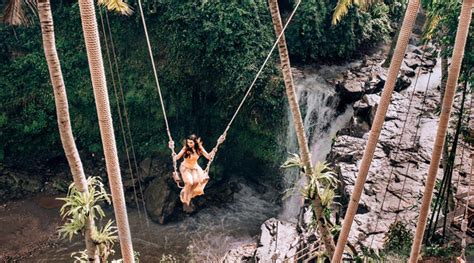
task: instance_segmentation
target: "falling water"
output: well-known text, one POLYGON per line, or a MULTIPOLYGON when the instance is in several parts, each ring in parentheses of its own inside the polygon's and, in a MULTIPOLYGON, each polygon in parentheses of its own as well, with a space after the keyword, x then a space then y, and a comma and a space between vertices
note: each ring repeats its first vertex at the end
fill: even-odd
MULTIPOLYGON (((336 111, 339 101, 338 95, 336 93, 333 86, 330 86, 321 76, 316 73, 310 73, 296 80, 296 91, 303 117, 306 136, 309 142, 310 146, 311 159, 313 164, 319 161, 325 161, 326 157, 330 151, 331 147, 332 141, 338 131, 345 126, 353 114, 353 110, 350 106, 341 114, 336 111)), ((279 218, 291 221, 296 220, 302 201, 301 190, 305 183, 305 178, 300 176, 296 169, 289 169, 285 171, 285 185, 287 193, 279 218)), ((291 112, 288 109, 289 126, 287 134, 287 149, 289 153, 298 153, 298 149, 295 129, 293 123, 291 112)))
MULTIPOLYGON (((260 231, 260 226, 266 219, 276 216, 279 208, 270 200, 257 191, 247 186, 243 182, 241 191, 234 196, 234 201, 218 207, 209 207, 202 210, 197 214, 178 222, 161 225, 151 222, 148 228, 139 217, 136 210, 129 209, 129 218, 134 247, 138 251, 143 262, 155 262, 166 254, 171 254, 181 261, 187 261, 192 258, 198 262, 214 262, 224 255, 226 251, 239 245, 253 241, 260 231)), ((310 142, 310 148, 313 162, 324 160, 330 151, 331 141, 337 131, 347 123, 353 113, 351 108, 342 113, 336 112, 338 98, 333 88, 329 85, 319 76, 313 73, 296 80, 297 88, 297 93, 304 118, 304 122, 307 137, 310 142)), ((83 242, 81 238, 75 238, 72 242, 64 241, 59 241, 57 246, 45 249, 24 261, 29 262, 64 262, 71 261, 70 253, 83 249, 83 242)), ((296 189, 285 201, 280 215, 281 219, 294 220, 299 211, 301 197, 297 194, 300 190, 304 182, 294 169, 285 170, 286 189, 296 189)), ((291 124, 287 132, 287 151, 293 153, 298 153, 297 141, 294 128, 291 124)), ((292 123, 291 114, 288 114, 290 124, 292 123)), ((116 252, 120 254, 120 249, 116 246, 116 252)))

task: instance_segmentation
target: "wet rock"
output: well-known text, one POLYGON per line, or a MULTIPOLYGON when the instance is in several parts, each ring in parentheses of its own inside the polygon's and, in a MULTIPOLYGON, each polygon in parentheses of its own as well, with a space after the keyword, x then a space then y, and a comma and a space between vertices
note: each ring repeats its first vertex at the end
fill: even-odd
POLYGON ((361 138, 370 130, 370 126, 367 121, 357 117, 352 117, 348 124, 342 129, 338 132, 338 135, 347 135, 352 137, 361 138))
POLYGON ((353 79, 346 79, 345 81, 336 85, 336 90, 339 94, 342 102, 347 103, 352 103, 359 100, 363 96, 364 92, 364 87, 365 83, 360 81, 361 80, 353 79))
POLYGON ((43 188, 43 184, 41 178, 32 176, 22 172, 9 170, 9 171, 4 170, 0 176, 0 203, 8 200, 22 197, 26 195, 39 192, 43 188))
POLYGON ((407 77, 415 77, 416 73, 415 70, 405 65, 403 65, 402 64, 401 69, 402 74, 403 74, 407 77))
POLYGON ((173 191, 169 184, 169 179, 164 177, 158 177, 153 180, 146 190, 144 195, 145 197, 146 209, 151 219, 156 222, 163 224, 169 221, 173 216, 176 207, 179 201, 177 193, 173 191))
POLYGON ((431 69, 435 67, 437 61, 435 60, 437 59, 427 59, 423 62, 422 67, 425 68, 431 69))
MULTIPOLYGON (((412 83, 411 78, 410 78, 405 74, 398 77, 394 88, 395 91, 399 92, 408 88, 411 84, 412 83)), ((385 84, 386 78, 386 77, 382 75, 383 76, 379 76, 379 81, 374 86, 375 91, 382 91, 385 84)))
POLYGON ((152 160, 151 158, 147 158, 140 162, 139 167, 141 171, 142 178, 149 178, 147 177, 151 176, 152 160))
POLYGON ((222 262, 229 263, 248 263, 255 262, 254 259, 254 255, 256 251, 257 247, 257 243, 251 243, 249 244, 245 244, 238 247, 227 252, 224 257, 223 256, 222 262))
POLYGON ((299 235, 296 229, 296 224, 282 221, 272 218, 264 222, 261 228, 261 235, 255 255, 256 262, 282 262, 286 259, 293 263, 292 258, 296 251, 292 246, 298 244, 299 235))
POLYGON ((404 76, 397 78, 397 79, 394 90, 398 92, 399 92, 406 89, 411 85, 412 81, 409 77, 405 76, 404 76))
MULTIPOLYGON (((439 79, 430 84, 426 101, 422 107, 424 95, 420 92, 414 94, 412 108, 409 112, 408 107, 412 90, 403 90, 411 87, 411 82, 416 75, 416 68, 420 66, 424 69, 419 52, 412 50, 407 56, 407 65, 402 66, 402 73, 397 82, 396 90, 401 91, 393 93, 391 103, 380 136, 359 204, 358 211, 354 221, 356 226, 351 232, 349 241, 360 246, 370 246, 374 248, 382 248, 384 241, 384 236, 395 217, 404 222, 413 230, 416 226, 417 212, 420 205, 419 201, 423 192, 425 179, 430 160, 438 117, 432 113, 438 104, 437 100, 439 96, 436 88, 439 83, 439 79), (401 133, 406 115, 407 121, 405 131, 401 133)), ((335 170, 341 183, 339 194, 344 202, 352 194, 369 133, 355 138, 348 136, 338 136, 329 155, 329 159, 335 166, 335 170)), ((354 104, 354 116, 353 121, 366 119, 368 123, 372 123, 381 97, 376 94, 365 94, 362 99, 354 104)), ((377 85, 383 86, 385 82, 383 74, 377 85)), ((429 57, 425 64, 432 67, 429 57)), ((343 131, 348 135, 352 131, 343 131)))
POLYGON ((404 60, 404 64, 410 68, 414 70, 420 66, 422 62, 421 60, 416 57, 411 57, 413 58, 408 58, 404 60))
POLYGON ((330 159, 339 162, 352 163, 356 160, 362 158, 362 152, 365 146, 365 140, 361 138, 357 138, 349 136, 338 136, 333 146, 333 149, 330 154, 330 159))
POLYGON ((173 169, 171 165, 171 157, 167 155, 162 155, 149 159, 144 159, 140 164, 140 170, 142 171, 141 178, 142 182, 147 183, 152 180, 156 177, 162 176, 167 177, 171 177, 173 169))
MULTIPOLYGON (((376 112, 381 99, 379 95, 373 94, 364 95, 362 99, 354 104, 354 110, 355 114, 360 120, 365 121, 371 126, 375 117, 376 112)), ((389 104, 389 108, 386 115, 386 120, 397 119, 398 115, 394 106, 389 104)), ((361 137, 360 135, 355 137, 361 137)))

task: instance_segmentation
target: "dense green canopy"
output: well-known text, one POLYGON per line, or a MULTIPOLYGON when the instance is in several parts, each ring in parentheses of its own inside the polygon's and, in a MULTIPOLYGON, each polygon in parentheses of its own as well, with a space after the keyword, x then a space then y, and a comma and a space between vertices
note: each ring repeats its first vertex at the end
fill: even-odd
MULTIPOLYGON (((190 133, 199 133, 208 148, 212 147, 228 121, 274 41, 273 29, 266 1, 255 0, 235 1, 162 1, 146 1, 147 19, 158 65, 158 71, 173 134, 177 142, 190 133)), ((57 129, 52 90, 42 48, 39 24, 28 28, 0 25, 0 101, 0 118, 1 136, 0 161, 11 164, 20 164, 36 160, 40 161, 62 156, 62 151, 57 129)), ((311 1, 303 3, 287 33, 287 41, 295 63, 340 61, 354 55, 359 50, 387 37, 390 30, 390 17, 393 13, 383 4, 378 4, 366 12, 353 8, 339 26, 331 26, 331 12, 337 0, 311 1)), ((228 169, 246 174, 264 173, 269 167, 273 167, 284 149, 281 145, 287 123, 284 91, 279 72, 273 61, 268 66, 229 134, 225 147, 219 154, 219 163, 228 169)), ((110 14, 112 30, 119 58, 121 75, 135 144, 139 158, 162 153, 168 154, 167 140, 143 33, 138 14, 129 17, 110 14)), ((70 103, 72 125, 78 146, 84 159, 101 156, 100 140, 77 3, 66 1, 54 1, 53 6, 57 44, 70 103)), ((290 11, 291 1, 281 12, 290 11)))

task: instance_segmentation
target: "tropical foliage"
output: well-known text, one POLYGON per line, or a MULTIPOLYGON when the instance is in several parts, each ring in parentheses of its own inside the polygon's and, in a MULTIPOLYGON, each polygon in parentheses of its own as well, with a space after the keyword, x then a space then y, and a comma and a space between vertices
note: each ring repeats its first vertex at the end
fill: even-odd
MULTIPOLYGON (((336 197, 335 192, 338 182, 335 174, 326 163, 317 162, 313 169, 312 173, 309 174, 308 182, 303 189, 303 196, 310 200, 314 200, 315 194, 319 194, 320 199, 323 206, 326 210, 330 211, 332 205, 335 197, 336 197)), ((303 172, 304 166, 300 158, 297 154, 291 154, 291 156, 286 160, 282 166, 282 168, 298 168, 303 172)), ((330 214, 326 218, 328 221, 330 218, 330 214)))
POLYGON ((411 230, 407 228, 407 227, 404 223, 400 221, 396 221, 390 225, 388 232, 386 233, 384 246, 383 253, 386 255, 395 255, 399 257, 403 257, 405 260, 409 257, 413 238, 413 234, 411 230))
POLYGON ((73 182, 69 187, 66 198, 58 198, 66 203, 60 209, 61 216, 67 221, 60 227, 59 232, 63 238, 67 236, 70 239, 84 229, 86 220, 90 215, 92 219, 104 218, 105 214, 100 205, 101 201, 110 204, 110 199, 103 184, 98 177, 90 177, 87 179, 88 189, 88 194, 78 191, 73 182))
MULTIPOLYGON (((429 0, 425 0, 421 2, 426 12, 427 19, 424 28, 424 38, 438 44, 441 48, 441 56, 449 59, 452 55, 461 6, 462 1, 456 0, 429 0)), ((474 49, 471 48, 474 42, 474 25, 471 23, 463 61, 463 69, 461 73, 460 80, 461 82, 468 77, 472 87, 474 83, 474 74, 472 74, 474 66, 474 49)))
POLYGON ((358 50, 365 50, 381 41, 386 39, 391 30, 390 21, 397 18, 395 16, 391 16, 389 7, 382 2, 373 4, 370 8, 365 9, 361 9, 353 7, 349 8, 346 16, 336 25, 332 24, 333 11, 336 5, 336 1, 332 0, 326 0, 320 1, 314 0, 302 1, 301 11, 295 18, 294 22, 288 30, 288 45, 290 49, 290 54, 299 60, 305 62, 319 62, 321 58, 331 61, 338 60, 356 55, 358 50))
MULTIPOLYGON (((66 198, 58 198, 66 203, 61 207, 60 212, 65 222, 58 230, 60 237, 72 239, 73 236, 84 233, 87 219, 96 221, 105 217, 105 214, 101 206, 102 202, 110 205, 110 198, 106 191, 104 186, 98 177, 89 177, 87 180, 89 190, 88 194, 82 193, 78 191, 74 184, 70 185, 66 198)), ((118 239, 117 230, 112 220, 110 220, 100 229, 96 228, 92 230, 92 238, 98 249, 101 262, 107 262, 109 256, 115 253, 113 249, 114 244, 118 239)), ((80 262, 84 257, 88 259, 87 251, 74 252, 71 256, 80 262)))
MULTIPOLYGON (((177 141, 192 132, 200 134, 208 147, 213 146, 274 41, 271 21, 266 2, 249 0, 242 4, 232 1, 215 3, 210 1, 178 1, 164 0, 144 2, 150 34, 158 61, 158 72, 173 135, 177 141)), ((63 155, 55 122, 54 102, 46 64, 43 57, 39 26, 15 28, 1 24, 0 32, 0 83, 0 161, 9 165, 17 165, 52 160, 63 155)), ((284 140, 279 137, 286 126, 286 112, 283 85, 274 63, 269 63, 251 96, 230 132, 223 151, 219 153, 215 168, 226 174, 230 171, 252 179, 259 173, 258 179, 275 174, 281 159, 284 140)), ((139 18, 137 12, 128 16, 110 15, 111 29, 120 64, 119 68, 135 146, 139 158, 168 153, 163 121, 139 18)), ((368 11, 350 10, 347 18, 335 27, 330 26, 331 13, 336 1, 304 1, 288 31, 288 46, 295 61, 305 62, 326 59, 344 59, 369 43, 383 38, 387 31, 387 9, 383 4, 375 5, 368 11)), ((52 6, 54 19, 62 22, 55 25, 57 47, 67 88, 73 132, 85 166, 90 167, 102 157, 102 152, 84 44, 81 30, 72 30, 81 24, 77 2, 53 1, 52 6)), ((131 9, 136 9, 136 3, 131 1, 131 9)), ((112 110, 116 108, 115 102, 111 101, 112 110)))

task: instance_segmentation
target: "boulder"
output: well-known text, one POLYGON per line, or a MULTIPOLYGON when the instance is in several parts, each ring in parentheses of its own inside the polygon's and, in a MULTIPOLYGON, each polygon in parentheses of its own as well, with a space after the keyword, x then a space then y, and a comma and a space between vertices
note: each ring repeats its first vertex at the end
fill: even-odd
POLYGON ((413 58, 406 58, 404 61, 405 65, 414 70, 419 67, 422 63, 422 62, 419 58, 415 57, 411 57, 413 58))
POLYGON ((362 157, 363 152, 365 145, 365 140, 361 138, 357 138, 349 136, 338 136, 333 146, 329 159, 330 159, 336 162, 354 163, 355 162, 362 157))
POLYGON ((347 103, 352 103, 359 100, 363 96, 365 83, 359 80, 355 79, 347 79, 341 83, 336 84, 336 92, 338 92, 342 102, 347 103))
POLYGON ((398 77, 395 86, 395 91, 399 92, 406 89, 410 86, 412 82, 410 78, 404 75, 405 76, 398 77))
MULTIPOLYGON (((368 95, 364 95, 361 101, 366 105, 367 105, 367 109, 366 112, 367 116, 359 116, 366 119, 370 125, 371 126, 375 118, 375 115, 381 98, 379 95, 373 94, 366 94, 368 95)), ((397 114, 396 110, 393 105, 389 105, 389 108, 387 112, 385 120, 397 119, 397 114)))
POLYGON ((27 174, 19 171, 7 170, 5 168, 0 176, 0 203, 8 200, 22 197, 26 195, 39 192, 43 188, 43 184, 40 177, 27 174))
POLYGON ((431 69, 435 67, 437 60, 435 59, 427 59, 423 61, 422 67, 425 68, 431 69))
POLYGON ((293 262, 293 257, 296 253, 296 247, 300 238, 296 228, 296 224, 279 220, 272 218, 264 222, 261 227, 261 234, 255 256, 256 262, 293 262))
MULTIPOLYGON (((394 90, 399 92, 409 87, 412 83, 411 78, 410 78, 405 74, 398 76, 395 86, 394 90)), ((366 92, 366 94, 369 93, 377 93, 381 91, 382 91, 386 81, 386 76, 382 75, 377 76, 377 77, 379 81, 374 85, 373 86, 374 92, 366 92)), ((411 74, 410 72, 409 75, 411 74)))
POLYGON ((152 167, 152 160, 151 158, 147 158, 140 162, 139 167, 141 172, 142 180, 151 176, 152 175, 151 171, 152 167))
POLYGON ((178 200, 179 196, 169 185, 169 179, 165 177, 156 177, 150 184, 145 191, 144 198, 145 196, 146 209, 148 214, 153 221, 163 224, 169 221, 173 217, 175 209, 180 201, 178 200))
POLYGON ((238 247, 227 252, 224 257, 223 256, 222 262, 227 263, 249 263, 254 262, 254 256, 257 248, 257 244, 255 243, 251 243, 249 244, 245 244, 238 247))
POLYGON ((407 77, 415 77, 416 75, 416 74, 415 70, 411 68, 406 65, 402 65, 401 67, 401 71, 403 75, 404 74, 407 77))
POLYGON ((350 137, 362 138, 366 133, 370 131, 370 127, 367 121, 358 117, 359 116, 355 116, 351 118, 351 119, 345 127, 338 132, 338 136, 345 135, 352 136, 350 137))

